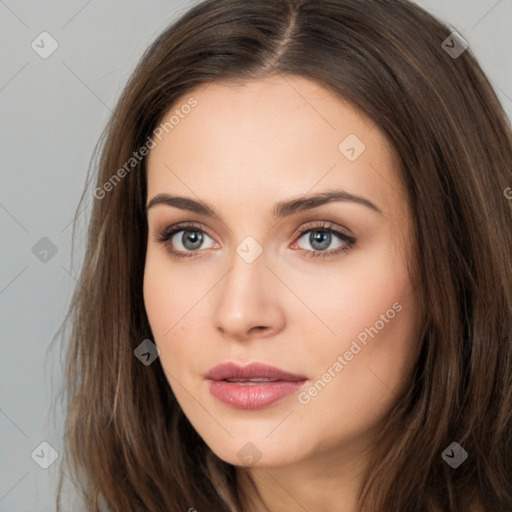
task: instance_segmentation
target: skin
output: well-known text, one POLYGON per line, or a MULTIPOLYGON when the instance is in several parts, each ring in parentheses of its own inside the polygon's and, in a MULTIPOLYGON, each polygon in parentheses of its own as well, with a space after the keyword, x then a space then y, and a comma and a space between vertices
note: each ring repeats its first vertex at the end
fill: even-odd
MULTIPOLYGON (((144 284, 145 307, 168 381, 187 418, 215 454, 237 467, 250 503, 245 510, 332 512, 356 512, 357 497, 374 440, 384 418, 408 386, 418 355, 418 304, 407 266, 412 243, 412 217, 398 173, 398 162, 383 133, 362 114, 315 82, 295 76, 275 76, 239 84, 213 83, 179 100, 171 112, 193 95, 198 105, 152 148, 147 161, 148 201, 164 192, 209 203, 220 219, 162 204, 148 208, 148 239, 144 284), (402 307, 356 355, 306 404, 300 402, 297 393, 261 410, 239 410, 222 403, 210 394, 204 374, 214 366, 230 360, 240 365, 260 361, 309 378, 300 391, 308 390, 348 349, 361 332, 373 325, 396 303, 402 307), (339 188, 370 200, 382 213, 355 202, 335 201, 276 220, 270 215, 276 202, 339 188), (299 227, 317 228, 324 221, 355 236, 357 242, 349 251, 325 257, 310 257, 299 251, 322 252, 299 227), (177 258, 168 253, 168 246, 193 254, 195 248, 183 245, 182 232, 166 243, 155 241, 159 234, 169 227, 184 221, 202 224, 205 236, 195 258, 177 258), (356 134, 367 148, 352 162, 337 147, 349 134, 356 134), (263 252, 253 263, 247 263, 235 250, 248 235, 259 243, 263 252), (250 441, 262 456, 253 464, 244 463, 236 453, 250 441), (248 476, 253 478, 260 497, 248 485, 248 476)), ((325 254, 347 244, 333 235, 325 254)))

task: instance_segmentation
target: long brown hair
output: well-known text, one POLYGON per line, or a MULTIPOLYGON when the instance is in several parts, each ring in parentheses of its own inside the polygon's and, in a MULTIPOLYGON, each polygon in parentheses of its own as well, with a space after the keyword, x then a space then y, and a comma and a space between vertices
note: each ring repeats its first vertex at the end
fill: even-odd
MULTIPOLYGON (((147 238, 145 158, 130 160, 148 141, 167 109, 213 81, 244 81, 276 74, 308 77, 339 95, 372 119, 387 136, 401 163, 399 173, 405 184, 414 216, 415 258, 411 261, 423 314, 420 357, 407 393, 390 412, 359 499, 363 508, 377 512, 477 511, 512 511, 512 240, 512 136, 508 119, 470 49, 454 55, 448 48, 461 48, 459 39, 448 39, 452 30, 414 4, 403 0, 208 0, 196 5, 158 37, 144 55, 123 92, 106 131, 93 187, 81 200, 94 196, 83 267, 66 319, 72 326, 66 371, 67 404, 65 476, 80 482, 89 510, 107 509, 118 511, 241 511, 243 499, 237 485, 236 468, 215 456, 191 426, 174 397, 159 361, 146 367, 133 355, 134 348, 152 335, 144 307, 142 290, 147 238), (452 469, 440 455, 454 441, 470 456, 458 469, 452 469)), ((56 500, 60 511, 62 474, 56 500)))

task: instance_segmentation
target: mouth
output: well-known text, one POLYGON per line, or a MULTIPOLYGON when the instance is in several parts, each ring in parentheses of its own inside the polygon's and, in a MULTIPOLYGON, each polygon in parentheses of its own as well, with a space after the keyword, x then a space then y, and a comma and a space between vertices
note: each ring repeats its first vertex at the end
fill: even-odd
POLYGON ((259 409, 267 407, 290 395, 302 387, 307 380, 307 377, 290 373, 275 367, 259 363, 255 363, 242 367, 233 363, 225 363, 215 367, 206 374, 205 378, 209 384, 210 393, 221 402, 236 409, 259 409))
POLYGON ((238 379, 232 378, 234 379, 222 379, 226 382, 232 383, 240 385, 257 385, 263 382, 276 382, 280 380, 276 379, 255 378, 249 379, 238 379))

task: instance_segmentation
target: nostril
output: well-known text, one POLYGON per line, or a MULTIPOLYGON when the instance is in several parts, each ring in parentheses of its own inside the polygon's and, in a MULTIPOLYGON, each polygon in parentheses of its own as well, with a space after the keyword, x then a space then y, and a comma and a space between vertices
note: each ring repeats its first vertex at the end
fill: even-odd
POLYGON ((252 330, 265 330, 269 327, 263 326, 256 326, 251 329, 252 330))

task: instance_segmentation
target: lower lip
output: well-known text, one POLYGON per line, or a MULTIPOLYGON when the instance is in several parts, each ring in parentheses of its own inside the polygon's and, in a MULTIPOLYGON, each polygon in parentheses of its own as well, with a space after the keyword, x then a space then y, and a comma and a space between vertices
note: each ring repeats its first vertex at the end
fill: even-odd
POLYGON ((224 381, 217 381, 209 380, 209 385, 211 394, 225 404, 240 409, 261 409, 269 406, 285 397, 294 393, 304 384, 305 380, 297 381, 284 381, 264 382, 256 384, 237 384, 224 381))

